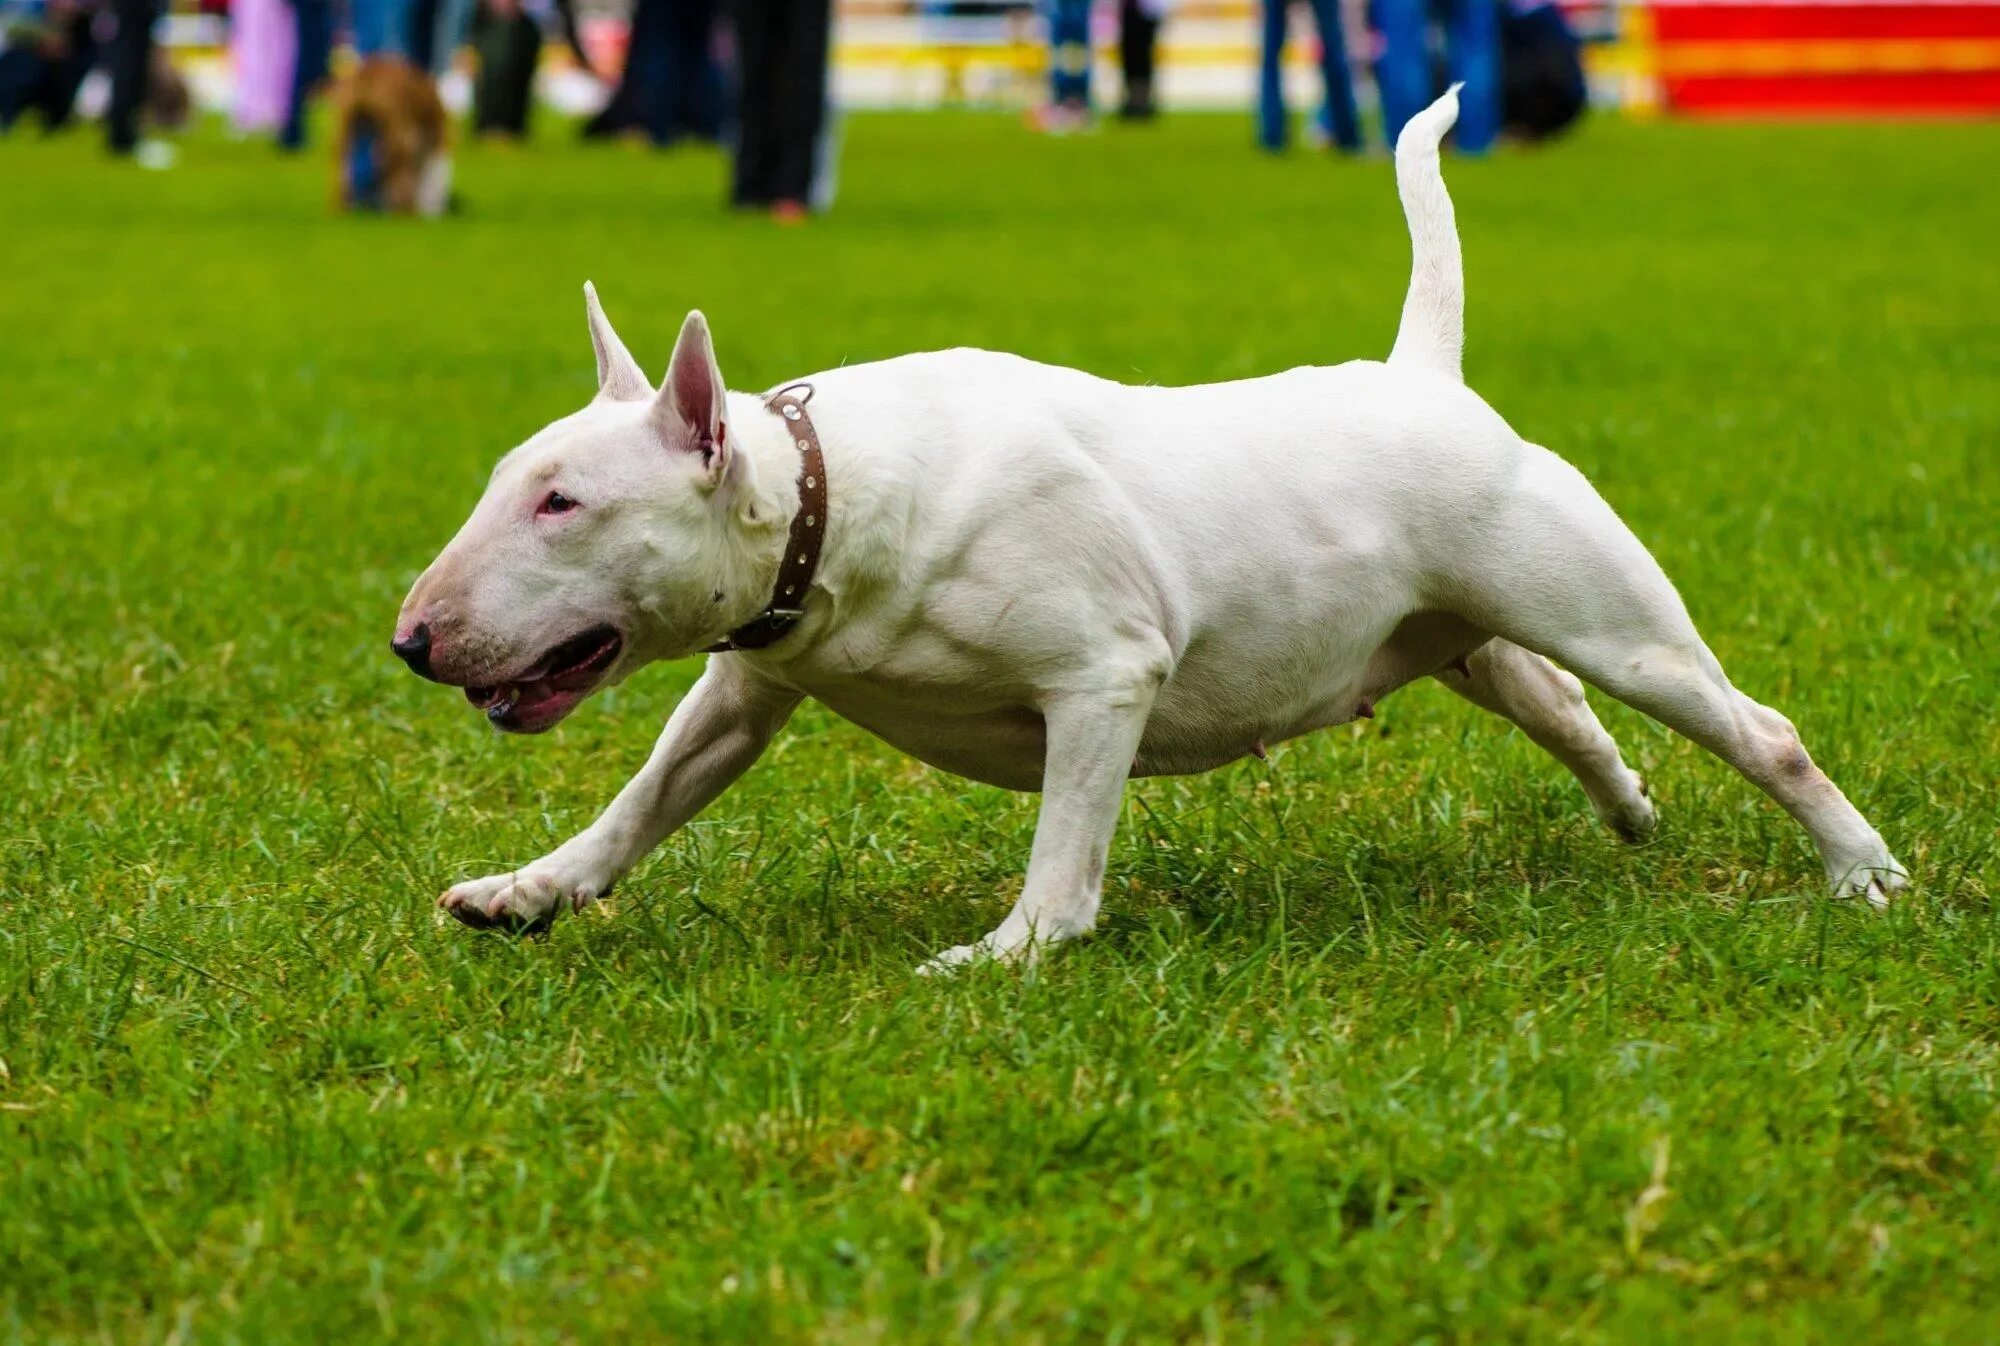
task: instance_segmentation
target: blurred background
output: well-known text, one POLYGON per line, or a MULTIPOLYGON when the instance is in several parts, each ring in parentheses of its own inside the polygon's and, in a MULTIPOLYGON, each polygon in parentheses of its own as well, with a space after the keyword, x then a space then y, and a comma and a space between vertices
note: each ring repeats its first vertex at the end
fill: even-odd
MULTIPOLYGON (((344 182, 337 205, 422 209, 382 198, 383 158, 366 141, 384 98, 395 101, 404 80, 475 134, 501 140, 529 135, 539 107, 576 121, 584 138, 633 138, 665 149, 693 139, 735 148, 732 199, 796 220, 831 204, 837 188, 839 110, 973 108, 1017 110, 1038 130, 1064 135, 1093 129, 1101 117, 1145 122, 1167 110, 1248 112, 1256 144, 1275 152, 1300 142, 1355 154, 1380 153, 1402 122, 1451 79, 1468 85, 1458 148, 1478 154, 1500 139, 1541 140, 1560 134, 1589 109, 1625 116, 1980 116, 2000 111, 2000 2, 1972 0, 961 0, 105 0, 0 0, 0 127, 103 121, 109 146, 155 169, 175 163, 174 135, 202 112, 226 117, 238 136, 270 135, 288 150, 305 148, 316 98, 333 95, 344 182), (373 62, 389 70, 391 89, 355 80, 373 62), (345 118, 360 115, 363 144, 348 144, 345 118)), ((444 209, 449 192, 439 178, 425 214, 444 209)))

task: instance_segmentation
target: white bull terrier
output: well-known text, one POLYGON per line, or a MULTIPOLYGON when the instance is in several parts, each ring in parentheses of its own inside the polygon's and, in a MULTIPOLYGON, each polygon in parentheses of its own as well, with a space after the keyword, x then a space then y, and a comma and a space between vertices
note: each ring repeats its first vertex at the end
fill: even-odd
POLYGON ((1597 814, 1620 836, 1636 840, 1655 824, 1645 788, 1585 702, 1579 677, 1706 747, 1775 799, 1811 834, 1835 891, 1883 903, 1908 880, 1881 837, 1811 760, 1789 720, 1734 689, 1656 561, 1574 467, 1521 437, 1462 382, 1462 259, 1437 149, 1458 110, 1454 90, 1406 126, 1395 160, 1415 261, 1398 337, 1386 363, 1361 361, 1195 388, 1133 387, 1007 355, 959 349, 828 371, 772 399, 726 391, 701 314, 685 319, 664 384, 654 390, 585 287, 600 393, 505 457, 467 523, 409 593, 394 647, 420 674, 457 686, 504 731, 545 731, 591 693, 651 662, 718 648, 639 773, 589 828, 525 868, 452 886, 438 902, 466 925, 534 928, 591 901, 745 772, 807 695, 922 761, 968 778, 1043 795, 1024 885, 1013 911, 984 939, 940 953, 926 969, 1022 954, 1091 931, 1127 778, 1208 771, 1307 732, 1367 716, 1388 693, 1425 676, 1511 721, 1576 775, 1597 814))

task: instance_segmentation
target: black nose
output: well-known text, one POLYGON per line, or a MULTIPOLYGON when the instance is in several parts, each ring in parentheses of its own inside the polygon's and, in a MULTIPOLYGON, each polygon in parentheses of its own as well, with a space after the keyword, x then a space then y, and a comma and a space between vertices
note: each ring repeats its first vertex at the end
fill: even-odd
POLYGON ((392 641, 392 651, 407 664, 413 672, 426 677, 430 676, 431 633, 427 623, 420 623, 406 636, 397 636, 392 641))

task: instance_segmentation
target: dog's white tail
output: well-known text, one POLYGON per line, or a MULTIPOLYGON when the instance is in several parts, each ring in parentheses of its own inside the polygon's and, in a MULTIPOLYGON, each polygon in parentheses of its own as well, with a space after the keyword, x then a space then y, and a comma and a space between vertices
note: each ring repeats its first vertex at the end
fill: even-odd
POLYGON ((1406 123, 1398 139, 1395 154, 1398 189, 1413 244, 1412 278, 1389 363, 1419 366, 1462 380, 1463 316, 1464 293, 1462 261, 1453 208, 1442 177, 1439 145, 1458 116, 1458 84, 1454 84, 1443 96, 1406 123))

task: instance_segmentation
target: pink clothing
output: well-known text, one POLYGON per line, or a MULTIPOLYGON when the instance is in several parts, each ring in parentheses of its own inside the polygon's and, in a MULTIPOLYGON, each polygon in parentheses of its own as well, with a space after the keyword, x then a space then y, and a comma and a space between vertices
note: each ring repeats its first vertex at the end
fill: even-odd
POLYGON ((272 131, 283 125, 289 108, 297 42, 295 10, 288 0, 232 0, 230 48, 235 84, 233 116, 236 127, 244 132, 272 131))

